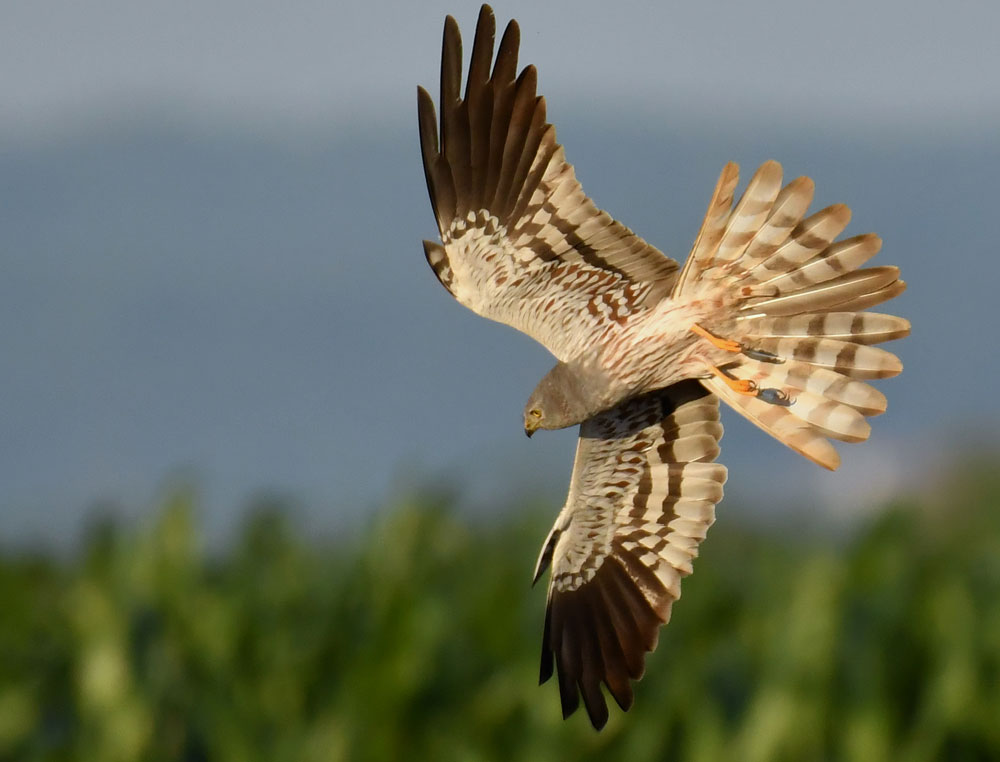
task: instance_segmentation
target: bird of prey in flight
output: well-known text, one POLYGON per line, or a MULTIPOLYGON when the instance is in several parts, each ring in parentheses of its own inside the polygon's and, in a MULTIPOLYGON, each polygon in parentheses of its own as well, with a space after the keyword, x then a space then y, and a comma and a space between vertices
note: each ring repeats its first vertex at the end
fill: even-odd
POLYGON ((482 6, 462 95, 462 42, 456 21, 449 16, 444 24, 439 118, 429 92, 418 87, 419 133, 425 177, 442 243, 424 241, 425 256, 439 281, 458 301, 482 316, 510 325, 541 342, 559 361, 532 392, 524 411, 525 432, 581 425, 567 500, 540 552, 535 581, 551 566, 543 635, 541 682, 557 672, 564 717, 583 702, 595 728, 609 718, 601 683, 625 711, 633 702, 631 681, 641 678, 646 652, 652 651, 722 497, 726 468, 714 462, 720 447, 719 399, 799 454, 833 471, 840 461, 830 440, 865 441, 871 430, 866 418, 885 411, 885 396, 865 381, 897 375, 903 367, 895 355, 873 345, 909 334, 907 320, 866 310, 899 294, 906 288, 895 266, 862 267, 881 247, 874 233, 835 240, 849 223, 850 209, 839 203, 806 216, 815 185, 804 176, 783 185, 781 165, 771 160, 758 169, 734 204, 739 168, 725 165, 684 268, 602 211, 585 195, 547 117, 533 65, 518 72, 519 27, 511 20, 493 57, 496 25, 492 9, 482 6))

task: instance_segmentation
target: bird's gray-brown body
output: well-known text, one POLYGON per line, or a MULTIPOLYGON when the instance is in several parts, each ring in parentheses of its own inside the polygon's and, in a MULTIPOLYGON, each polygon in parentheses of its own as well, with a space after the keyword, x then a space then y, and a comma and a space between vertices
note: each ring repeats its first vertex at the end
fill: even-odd
POLYGON ((722 432, 717 413, 720 399, 793 450, 832 471, 840 460, 830 441, 861 442, 871 433, 866 418, 885 411, 886 397, 866 381, 895 375, 903 369, 896 356, 873 345, 909 334, 907 320, 866 310, 903 292, 896 267, 862 267, 881 247, 871 233, 837 241, 851 215, 841 203, 806 216, 815 189, 803 176, 783 185, 780 164, 762 164, 736 202, 737 167, 730 163, 722 171, 684 268, 602 211, 584 194, 546 116, 545 100, 536 94, 536 72, 530 65, 517 74, 519 27, 510 21, 494 57, 495 21, 491 8, 482 6, 462 95, 462 45, 456 21, 447 17, 442 52, 439 121, 430 94, 418 88, 420 142, 426 180, 442 243, 424 241, 425 255, 437 278, 459 302, 485 317, 511 325, 545 345, 559 361, 537 386, 525 407, 525 430, 582 425, 567 500, 539 557, 536 578, 551 564, 542 655, 542 680, 557 670, 564 716, 582 700, 596 728, 609 717, 600 684, 627 710, 647 652, 652 650, 720 501, 727 470, 714 462, 722 432))
POLYGON ((525 428, 529 433, 539 428, 558 429, 581 423, 631 397, 666 387, 681 380, 704 375, 706 366, 716 365, 728 359, 726 353, 692 333, 689 328, 692 324, 711 321, 722 311, 721 302, 681 301, 666 298, 652 308, 632 313, 569 361, 560 361, 543 377, 529 398, 525 408, 525 428))

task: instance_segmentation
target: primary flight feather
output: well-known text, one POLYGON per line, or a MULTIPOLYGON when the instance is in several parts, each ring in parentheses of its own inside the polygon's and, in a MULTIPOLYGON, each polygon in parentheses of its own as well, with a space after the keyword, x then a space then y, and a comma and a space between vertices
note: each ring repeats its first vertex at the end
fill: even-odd
POLYGON ((521 330, 549 349, 558 361, 532 393, 524 410, 525 432, 582 424, 567 500, 541 553, 535 579, 552 563, 543 640, 542 681, 557 670, 564 716, 575 710, 581 697, 595 728, 608 719, 601 683, 625 710, 632 704, 631 687, 668 616, 721 498, 726 468, 714 463, 723 429, 718 421, 718 398, 804 457, 832 470, 840 460, 829 439, 855 443, 869 437, 868 417, 885 411, 885 396, 864 381, 896 375, 903 368, 894 355, 872 345, 909 334, 909 322, 894 316, 863 311, 904 291, 896 267, 861 268, 882 245, 873 233, 836 241, 851 217, 842 203, 806 216, 815 189, 803 176, 784 185, 778 162, 762 164, 734 203, 739 171, 734 163, 724 167, 684 268, 603 212, 584 194, 547 118, 534 67, 517 72, 519 29, 511 20, 493 57, 496 27, 492 9, 481 7, 463 96, 462 45, 457 23, 450 15, 444 24, 439 119, 428 91, 418 87, 419 134, 424 170, 441 243, 424 241, 425 256, 438 279, 458 301, 481 315, 521 330))

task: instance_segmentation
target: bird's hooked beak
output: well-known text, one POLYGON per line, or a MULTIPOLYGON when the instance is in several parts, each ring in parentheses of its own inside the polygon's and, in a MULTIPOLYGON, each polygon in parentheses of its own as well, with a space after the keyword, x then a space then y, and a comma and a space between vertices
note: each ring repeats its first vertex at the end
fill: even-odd
POLYGON ((531 416, 526 414, 524 422, 524 429, 525 435, 530 439, 532 436, 539 427, 539 421, 531 416))
POLYGON ((541 426, 543 419, 542 411, 536 406, 530 404, 525 408, 524 419, 524 432, 529 439, 541 426))

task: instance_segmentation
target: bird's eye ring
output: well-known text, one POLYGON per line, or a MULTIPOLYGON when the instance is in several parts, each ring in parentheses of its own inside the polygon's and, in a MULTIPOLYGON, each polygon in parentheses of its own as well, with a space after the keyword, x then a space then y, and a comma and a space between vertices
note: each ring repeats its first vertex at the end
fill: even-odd
POLYGON ((541 418, 542 414, 540 410, 536 408, 530 411, 530 415, 534 417, 535 418, 541 418))

